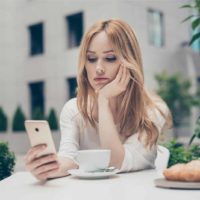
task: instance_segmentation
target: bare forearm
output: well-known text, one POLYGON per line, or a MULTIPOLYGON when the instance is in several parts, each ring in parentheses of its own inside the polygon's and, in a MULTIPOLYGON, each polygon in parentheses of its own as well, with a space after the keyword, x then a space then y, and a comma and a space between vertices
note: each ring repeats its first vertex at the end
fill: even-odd
POLYGON ((124 148, 121 141, 120 140, 118 132, 114 122, 114 119, 111 110, 109 106, 109 101, 106 99, 100 97, 98 98, 99 114, 99 134, 101 146, 102 148, 106 148, 111 150, 111 161, 110 165, 120 168, 124 158, 124 148))
POLYGON ((71 169, 78 168, 78 167, 71 159, 64 157, 59 156, 58 159, 60 166, 58 171, 49 177, 50 178, 54 178, 61 177, 69 175, 68 170, 71 169))

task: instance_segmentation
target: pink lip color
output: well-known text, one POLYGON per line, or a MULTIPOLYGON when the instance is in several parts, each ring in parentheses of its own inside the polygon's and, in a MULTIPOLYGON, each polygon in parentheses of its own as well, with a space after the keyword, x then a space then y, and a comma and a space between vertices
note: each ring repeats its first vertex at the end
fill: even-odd
POLYGON ((95 78, 94 80, 96 81, 101 80, 108 80, 108 78, 95 78))
POLYGON ((109 79, 107 78, 94 78, 94 81, 97 83, 103 83, 107 81, 109 79))

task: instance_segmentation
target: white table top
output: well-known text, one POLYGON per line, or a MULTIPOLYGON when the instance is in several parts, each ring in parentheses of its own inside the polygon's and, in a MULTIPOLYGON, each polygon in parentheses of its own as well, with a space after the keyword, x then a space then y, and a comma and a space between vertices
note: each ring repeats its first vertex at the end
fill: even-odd
POLYGON ((183 190, 169 189, 155 188, 153 180, 158 177, 158 173, 154 170, 147 170, 145 171, 119 174, 116 176, 111 177, 107 179, 89 180, 85 180, 76 178, 71 176, 55 179, 42 183, 38 181, 28 172, 19 172, 7 178, 0 182, 0 198, 3 200, 10 200, 19 198, 19 200, 65 200, 63 199, 72 200, 131 200, 174 200, 172 199, 181 200, 200 200, 200 190, 183 190))

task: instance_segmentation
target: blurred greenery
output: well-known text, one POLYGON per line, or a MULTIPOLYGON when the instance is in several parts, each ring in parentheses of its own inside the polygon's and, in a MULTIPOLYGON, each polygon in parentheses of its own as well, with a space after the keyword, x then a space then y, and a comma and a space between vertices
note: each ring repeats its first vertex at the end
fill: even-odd
POLYGON ((49 123, 51 130, 58 130, 58 123, 55 110, 52 108, 51 108, 48 117, 47 115, 47 120, 49 123))
POLYGON ((183 22, 190 20, 191 22, 191 26, 194 33, 190 41, 189 45, 191 45, 196 41, 199 39, 200 39, 200 0, 195 0, 189 4, 184 4, 186 5, 181 6, 181 8, 186 8, 191 10, 191 13, 195 13, 193 14, 192 14, 183 20, 183 22))
POLYGON ((15 162, 15 154, 9 150, 8 143, 4 142, 1 142, 0 140, 0 180, 1 180, 11 175, 14 170, 15 162))
POLYGON ((188 147, 186 147, 182 144, 179 143, 175 140, 173 140, 168 143, 164 144, 165 147, 169 149, 170 153, 170 159, 169 157, 168 167, 169 167, 175 164, 180 163, 186 163, 192 160, 199 159, 200 159, 200 145, 192 145, 188 147))
POLYGON ((192 144, 192 143, 196 137, 197 138, 200 139, 200 117, 199 117, 196 123, 194 133, 190 139, 188 146, 184 146, 183 144, 179 143, 175 140, 173 140, 168 143, 164 144, 164 146, 168 148, 170 152, 170 156, 168 164, 168 167, 178 163, 186 163, 192 160, 200 159, 200 145, 196 144, 192 144))
POLYGON ((18 106, 14 114, 13 120, 12 123, 12 129, 14 132, 18 132, 25 131, 25 128, 24 123, 25 119, 26 119, 24 114, 20 106, 18 106))
MULTIPOLYGON (((35 120, 47 120, 49 123, 51 130, 58 130, 58 122, 56 113, 54 109, 52 108, 51 108, 46 118, 40 108, 36 108, 35 110, 34 108, 32 119, 35 120)), ((13 116, 12 123, 12 129, 14 132, 18 132, 25 131, 24 120, 25 122, 26 118, 20 106, 18 106, 15 111, 13 116)), ((7 118, 2 108, 0 106, 0 132, 5 132, 7 129, 7 118)))
POLYGON ((40 107, 38 107, 33 110, 32 119, 35 120, 44 120, 45 118, 45 117, 40 107))
POLYGON ((7 131, 7 117, 5 113, 4 112, 2 107, 0 107, 0 132, 4 132, 7 131))
POLYGON ((194 132, 194 133, 190 139, 189 144, 190 146, 191 144, 195 138, 199 138, 200 140, 200 115, 198 119, 197 118, 196 126, 194 132))
POLYGON ((163 72, 159 74, 155 74, 155 78, 158 84, 158 87, 157 92, 163 99, 167 104, 172 114, 173 119, 174 133, 174 137, 177 137, 177 128, 181 126, 183 123, 186 117, 190 115, 192 105, 193 106, 200 106, 199 89, 195 95, 190 92, 191 84, 190 80, 186 79, 185 79, 178 73, 170 75, 165 72, 163 72))

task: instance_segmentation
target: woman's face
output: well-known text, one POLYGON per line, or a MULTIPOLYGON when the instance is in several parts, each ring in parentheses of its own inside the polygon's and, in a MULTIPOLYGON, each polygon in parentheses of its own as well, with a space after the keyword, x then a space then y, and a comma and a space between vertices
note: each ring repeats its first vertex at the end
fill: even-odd
POLYGON ((120 62, 115 52, 114 51, 113 47, 108 37, 104 31, 102 31, 93 37, 87 50, 86 61, 86 69, 89 82, 93 89, 96 90, 101 88, 110 82, 115 78, 119 68, 120 62))

